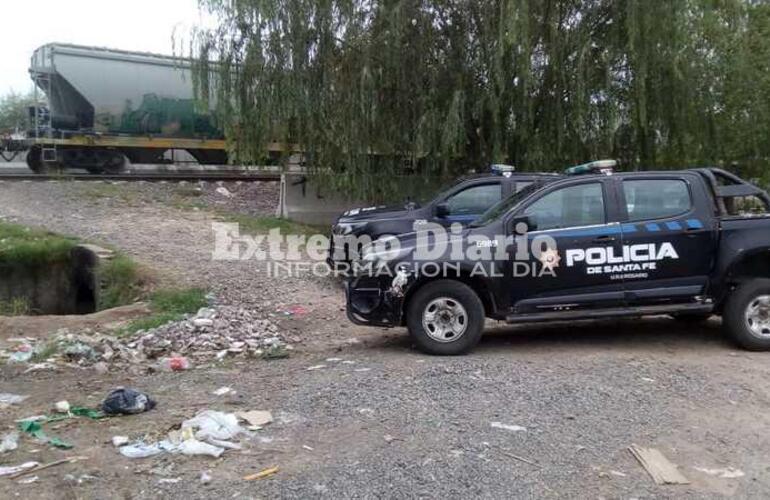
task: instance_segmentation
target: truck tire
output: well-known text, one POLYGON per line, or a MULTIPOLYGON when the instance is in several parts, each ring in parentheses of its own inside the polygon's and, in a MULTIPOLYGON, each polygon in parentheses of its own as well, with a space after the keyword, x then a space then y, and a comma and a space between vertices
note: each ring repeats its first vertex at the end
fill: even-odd
POLYGON ((745 282, 732 292, 728 298, 725 306, 723 318, 724 325, 728 334, 737 344, 746 349, 756 351, 770 350, 770 279, 755 279, 745 282))
POLYGON ((407 308, 407 324, 410 335, 420 350, 429 354, 440 355, 456 355, 465 354, 475 347, 481 338, 485 319, 484 307, 478 295, 468 286, 460 282, 452 280, 438 280, 427 284, 418 290, 411 299, 407 308))

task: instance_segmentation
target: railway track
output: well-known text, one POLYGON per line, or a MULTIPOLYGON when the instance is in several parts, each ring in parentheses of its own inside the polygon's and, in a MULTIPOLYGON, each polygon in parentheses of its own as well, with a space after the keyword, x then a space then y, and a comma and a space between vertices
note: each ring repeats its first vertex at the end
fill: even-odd
POLYGON ((46 174, 35 174, 31 172, 4 172, 0 168, 0 180, 7 181, 67 181, 71 180, 86 181, 145 181, 149 182, 172 181, 227 181, 260 182, 280 181, 281 174, 277 172, 233 171, 199 171, 177 172, 130 172, 119 174, 92 174, 68 173, 46 174))

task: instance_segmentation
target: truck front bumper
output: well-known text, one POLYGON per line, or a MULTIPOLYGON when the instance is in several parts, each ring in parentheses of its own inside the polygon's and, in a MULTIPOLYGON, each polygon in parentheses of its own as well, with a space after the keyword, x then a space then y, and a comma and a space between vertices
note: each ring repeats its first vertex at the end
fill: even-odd
POLYGON ((396 327, 402 325, 403 306, 404 294, 401 288, 392 286, 392 277, 360 277, 351 279, 345 282, 346 292, 346 309, 347 315, 351 322, 361 325, 385 327, 396 327))

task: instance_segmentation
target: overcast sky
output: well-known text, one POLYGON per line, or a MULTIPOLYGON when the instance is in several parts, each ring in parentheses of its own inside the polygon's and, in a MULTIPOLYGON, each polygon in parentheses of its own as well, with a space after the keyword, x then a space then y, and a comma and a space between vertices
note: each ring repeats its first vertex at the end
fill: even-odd
POLYGON ((39 46, 52 42, 70 43, 167 54, 172 54, 172 34, 175 29, 187 41, 191 27, 202 22, 196 0, 14 0, 3 2, 2 23, 0 30, 0 96, 12 90, 25 93, 33 88, 27 71, 31 54, 39 46))

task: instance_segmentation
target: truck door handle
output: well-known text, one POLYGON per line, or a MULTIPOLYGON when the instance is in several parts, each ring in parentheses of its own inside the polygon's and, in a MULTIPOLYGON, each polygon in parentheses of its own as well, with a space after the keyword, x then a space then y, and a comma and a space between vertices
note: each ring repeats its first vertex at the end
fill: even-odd
POLYGON ((598 237, 593 240, 593 242, 597 243, 601 243, 614 242, 616 238, 614 236, 608 235, 604 235, 598 237))

